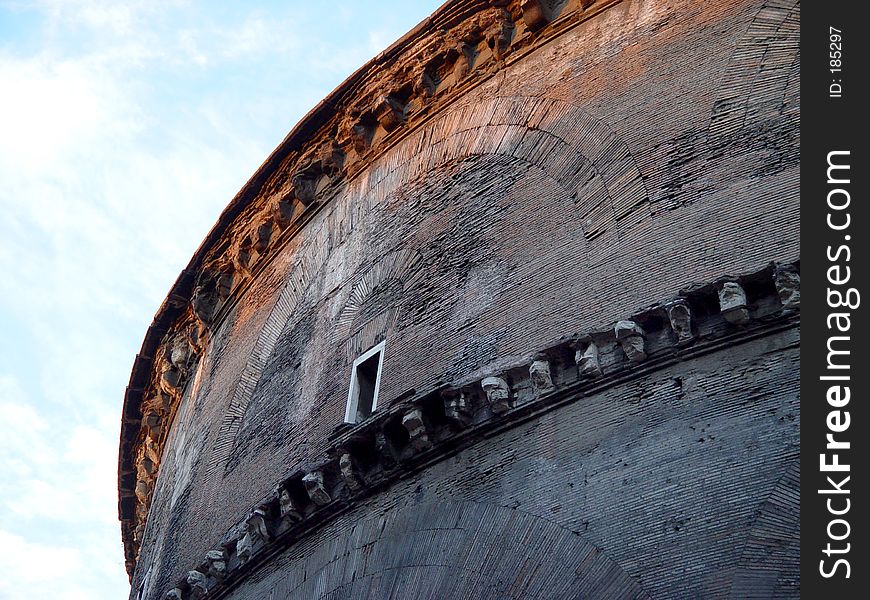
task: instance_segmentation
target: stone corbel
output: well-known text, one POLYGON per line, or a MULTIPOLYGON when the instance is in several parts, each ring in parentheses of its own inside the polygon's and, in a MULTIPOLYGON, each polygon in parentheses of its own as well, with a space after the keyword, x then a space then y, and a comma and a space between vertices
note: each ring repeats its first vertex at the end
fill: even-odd
POLYGON ((143 456, 137 464, 137 473, 142 481, 151 481, 157 472, 157 464, 148 457, 143 456))
POLYGON ((194 324, 191 323, 177 331, 167 334, 161 343, 159 357, 156 363, 156 370, 158 374, 156 388, 171 399, 176 399, 180 396, 188 377, 190 371, 196 361, 198 354, 192 343, 192 333, 194 324))
POLYGON ((147 430, 147 435, 155 438, 160 436, 163 430, 162 417, 156 410, 147 410, 144 415, 142 421, 147 430))
POLYGON ((375 117, 382 128, 388 133, 393 131, 405 122, 405 103, 400 100, 390 93, 380 97, 376 104, 375 113, 375 117))
POLYGON ((789 310, 793 310, 799 308, 800 304, 800 276, 795 266, 788 264, 776 264, 774 267, 774 283, 784 309, 789 310))
POLYGON ((331 178, 340 174, 344 166, 345 154, 340 145, 333 137, 328 137, 325 142, 318 147, 315 153, 315 159, 320 166, 321 171, 326 175, 331 178))
POLYGON ((365 483, 361 473, 352 454, 348 452, 343 452, 339 459, 339 467, 341 476, 350 491, 355 492, 360 490, 365 487, 365 483))
POLYGON ((596 343, 590 337, 588 340, 580 342, 576 345, 575 362, 578 367, 579 374, 581 378, 595 378, 599 377, 603 374, 599 358, 599 349, 596 343))
POLYGON ((357 109, 353 109, 348 113, 339 126, 339 132, 341 136, 354 150, 360 156, 366 153, 370 147, 375 125, 377 121, 371 113, 364 113, 357 109))
POLYGON ((207 574, 218 581, 222 581, 225 577, 227 573, 227 556, 225 550, 211 550, 205 555, 205 560, 208 566, 208 570, 207 574))
POLYGON ((266 519, 266 514, 264 509, 260 508, 255 508, 248 516, 242 526, 236 548, 236 553, 240 563, 243 564, 247 563, 254 554, 264 545, 269 541, 269 534, 266 519))
POLYGON ((391 444, 386 435, 383 431, 377 431, 375 435, 375 448, 378 455, 380 464, 386 469, 393 469, 397 464, 396 457, 391 444))
POLYGON ((692 328, 692 319, 690 306, 684 299, 680 298, 670 302, 664 306, 667 313, 671 327, 677 337, 677 344, 680 346, 690 344, 694 339, 694 334, 692 328))
POLYGON ((231 295, 234 281, 234 275, 236 268, 233 261, 228 260, 219 267, 217 271, 215 287, 219 301, 223 302, 231 295))
POLYGON ((250 235, 243 235, 237 246, 233 251, 233 255, 231 260, 234 272, 238 273, 245 277, 250 276, 251 272, 253 248, 254 244, 250 235))
POLYGON ((636 322, 629 320, 620 320, 615 326, 614 331, 615 335, 630 363, 639 363, 644 361, 647 357, 645 349, 645 332, 636 322))
POLYGON ((281 229, 286 229, 292 223, 295 212, 295 204, 293 194, 285 193, 270 202, 269 212, 276 225, 281 229))
POLYGON ((514 28, 510 15, 506 10, 500 8, 497 12, 495 21, 487 30, 485 34, 485 40, 492 53, 494 58, 498 61, 502 61, 509 51, 514 28))
POLYGON ((746 323, 749 319, 749 313, 746 293, 741 285, 734 281, 725 281, 720 286, 718 292, 720 311, 725 320, 734 325, 741 325, 746 323))
POLYGON ((200 274, 196 283, 191 300, 191 307, 194 314, 199 321, 207 328, 211 325, 219 304, 219 297, 217 291, 217 277, 215 273, 209 270, 204 270, 200 274))
POLYGON ((438 85, 437 78, 428 67, 419 67, 415 72, 413 82, 413 91, 416 96, 420 98, 431 98, 436 94, 438 85))
POLYGON ((344 153, 337 141, 330 137, 320 146, 306 157, 300 160, 294 173, 291 178, 292 191, 296 198, 306 207, 310 206, 317 201, 318 187, 322 177, 333 178, 342 171, 344 163, 344 153))
POLYGON ((288 518, 294 522, 298 522, 302 520, 302 511, 297 505, 290 492, 284 485, 279 485, 276 494, 278 501, 280 518, 288 518))
POLYGON ((460 84, 470 73, 472 61, 474 56, 474 50, 471 45, 465 42, 461 42, 453 49, 453 54, 457 57, 454 63, 453 73, 454 79, 454 84, 460 84))
POLYGON ((137 499, 142 505, 146 504, 150 500, 151 486, 150 480, 142 477, 137 479, 137 480, 134 492, 137 499))
POLYGON ((186 375, 192 363, 194 362, 195 356, 190 338, 190 328, 185 326, 169 338, 167 355, 171 363, 184 375, 186 375))
POLYGON ((418 408, 414 408, 405 414, 402 419, 402 425, 408 431, 410 444, 416 453, 429 449, 433 444, 429 438, 422 411, 418 408))
POLYGON ((182 371, 166 358, 161 358, 158 363, 158 389, 171 397, 177 397, 183 384, 182 371))
POLYGON ((253 247, 259 255, 265 254, 269 247, 272 238, 274 226, 272 220, 266 220, 258 225, 254 233, 254 242, 253 247))
POLYGON ((296 197, 303 205, 307 207, 315 203, 317 199, 317 187, 320 176, 323 174, 319 164, 310 159, 301 164, 294 174, 291 179, 294 193, 296 197))
POLYGON ((444 404, 445 415, 450 422, 461 428, 468 426, 472 420, 473 408, 472 401, 468 393, 463 389, 446 389, 441 392, 441 397, 444 404))
POLYGON ((521 0, 520 6, 522 11, 522 18, 527 28, 532 31, 536 31, 546 26, 550 19, 544 5, 544 0, 521 0))
POLYGON ((529 374, 532 387, 537 395, 541 395, 551 391, 556 388, 553 382, 550 361, 546 355, 538 354, 529 367, 529 374))
POLYGON ((147 399, 143 403, 143 411, 146 412, 152 411, 161 417, 164 417, 169 414, 172 405, 171 398, 165 394, 155 390, 153 394, 149 395, 147 399))
POLYGON ((302 482, 304 487, 310 499, 318 506, 323 506, 330 503, 332 499, 325 486, 324 472, 317 470, 303 475, 302 482))
POLYGON ((510 386, 504 378, 497 376, 489 376, 481 380, 480 384, 486 396, 488 403, 493 414, 499 414, 508 411, 511 407, 511 393, 510 386))
POLYGON ((197 570, 192 570, 187 573, 186 580, 189 587, 189 598, 192 600, 199 600, 208 594, 209 587, 207 577, 205 574, 197 570))

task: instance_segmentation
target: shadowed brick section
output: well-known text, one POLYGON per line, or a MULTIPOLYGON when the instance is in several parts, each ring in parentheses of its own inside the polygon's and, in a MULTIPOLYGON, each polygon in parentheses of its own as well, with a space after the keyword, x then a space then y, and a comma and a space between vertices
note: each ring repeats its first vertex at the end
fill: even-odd
MULTIPOLYGON (((666 313, 673 302, 642 311, 630 320, 620 320, 614 327, 582 336, 577 342, 567 341, 535 353, 530 367, 517 366, 504 372, 512 383, 498 377, 486 377, 480 382, 490 407, 484 410, 474 396, 474 386, 413 398, 355 426, 335 439, 341 460, 331 451, 332 459, 322 460, 307 473, 294 475, 279 484, 280 494, 260 500, 250 513, 259 519, 257 543, 252 541, 248 516, 240 523, 237 535, 221 543, 229 552, 227 581, 207 581, 216 598, 224 596, 263 564, 263 559, 301 535, 311 535, 345 509, 350 495, 359 500, 372 493, 384 492, 387 481, 403 475, 395 470, 397 459, 403 471, 433 464, 458 443, 460 449, 492 435, 493 425, 503 431, 529 420, 529 408, 539 421, 546 413, 584 397, 576 383, 580 374, 575 368, 577 343, 586 344, 590 338, 605 349, 599 357, 600 382, 585 386, 587 396, 603 396, 609 387, 629 377, 636 385, 655 380, 654 372, 677 361, 695 360, 707 354, 794 329, 797 305, 783 301, 780 293, 782 272, 792 273, 792 282, 798 282, 799 264, 777 264, 744 276, 728 278, 727 284, 740 287, 740 304, 747 313, 737 329, 722 311, 721 282, 683 290, 680 302, 697 316, 694 326, 699 340, 687 349, 666 313), (626 334, 644 337, 643 370, 625 350, 626 334), (464 397, 467 416, 464 424, 444 421, 455 397, 464 397), (510 402, 503 410, 495 411, 493 383, 510 402), (376 443, 381 431, 387 440, 387 449, 376 443), (719 312, 709 313, 710 307, 720 306, 719 312), (344 487, 337 479, 339 469, 344 487)), ((183 600, 187 600, 188 583, 179 583, 183 600)), ((782 350, 796 346, 792 338, 782 350)), ((747 372, 740 373, 745 379, 752 379, 747 372)))
POLYGON ((729 58, 728 65, 718 81, 714 102, 706 131, 686 132, 676 137, 667 159, 671 180, 663 185, 668 195, 663 199, 662 208, 669 209, 694 201, 717 186, 696 160, 703 155, 730 165, 731 174, 754 175, 770 174, 797 166, 799 162, 799 142, 800 4, 795 0, 770 0, 761 5, 729 58), (754 161, 742 160, 754 154, 754 161))
MULTIPOLYGON (((452 562, 454 577, 477 576, 481 589, 504 584, 505 572, 543 583, 560 558, 597 545, 615 592, 644 591, 654 598, 704 597, 797 598, 797 470, 799 428, 798 329, 776 334, 674 366, 637 381, 577 401, 519 427, 483 441, 364 502, 266 564, 229 594, 233 598, 281 597, 302 598, 372 584, 373 598, 391 598, 394 582, 380 580, 387 565, 439 566, 445 555, 441 535, 468 535, 441 524, 444 513, 458 520, 470 504, 494 539, 466 548, 467 538, 454 540, 458 555, 483 563, 498 555, 500 563, 474 574, 460 571, 468 562, 452 562), (572 531, 572 544, 563 549, 546 531, 572 531), (512 531, 524 531, 523 544, 512 540, 512 531), (526 559, 524 571, 513 568, 519 558, 526 559), (540 547, 549 560, 533 557, 540 547), (620 588, 626 580, 640 587, 620 588), (760 594, 768 585, 778 593, 760 594)), ((425 574, 415 567, 404 581, 414 589, 413 577, 423 577, 445 597, 476 597, 448 594, 452 581, 437 568, 425 574)), ((571 598, 574 567, 551 585, 571 598)), ((535 598, 536 584, 528 583, 527 597, 535 598)))
MULTIPOLYGON (((305 294, 315 273, 322 267, 325 251, 324 245, 315 243, 312 249, 304 254, 305 258, 288 277, 275 305, 272 309, 234 391, 233 397, 222 423, 208 463, 209 477, 215 477, 215 469, 223 468, 236 442, 236 437, 243 423, 251 399, 267 361, 271 357, 280 336, 301 299, 305 294)), ((264 415, 258 415, 260 422, 267 422, 264 415)))
POLYGON ((800 588, 799 560, 800 556, 800 483, 799 462, 795 459, 768 498, 757 508, 753 524, 731 587, 730 599, 757 599, 798 597, 800 588))
POLYGON ((295 130, 234 200, 178 282, 145 339, 125 401, 119 476, 120 506, 127 564, 143 600, 159 599, 176 586, 185 600, 196 586, 215 586, 204 557, 215 551, 227 557, 224 598, 280 598, 291 575, 300 593, 317 598, 401 596, 400 592, 467 596, 477 580, 484 598, 542 597, 562 568, 565 595, 575 583, 599 598, 604 579, 616 582, 613 593, 649 593, 649 597, 796 597, 796 509, 789 466, 797 459, 798 299, 782 276, 782 263, 798 284, 799 3, 787 0, 650 0, 541 2, 453 0, 399 45, 347 82, 295 130), (405 564, 400 557, 425 552, 424 538, 383 537, 365 578, 365 552, 347 554, 357 523, 397 528, 452 506, 500 521, 514 540, 524 526, 529 536, 497 557, 498 534, 467 527, 483 569, 462 561, 405 564), (342 424, 353 358, 386 339, 378 410, 355 431, 342 424), (574 540, 565 553, 589 551, 590 572, 547 563, 535 540, 561 544, 563 532, 574 540), (738 282, 747 299, 736 320, 725 320, 714 283, 738 282), (267 532, 242 545, 248 561, 240 566, 237 549, 244 516, 261 507, 267 532), (509 396, 493 410, 480 383, 489 376, 503 380, 509 396), (304 566, 306 557, 327 557, 332 543, 344 548, 341 563, 304 566), (613 328, 622 319, 635 322, 644 334, 619 340, 613 328), (552 387, 538 367, 539 387, 530 383, 532 361, 549 365, 552 387), (303 478, 319 472, 325 496, 303 478), (539 17, 526 16, 522 4, 539 4, 539 17), (511 568, 529 577, 508 581, 511 568), (494 414, 504 425, 486 425, 494 414))
POLYGON ((504 600, 598 598, 618 600, 640 600, 649 598, 638 582, 624 572, 600 549, 549 520, 505 507, 465 501, 440 501, 396 509, 379 518, 366 518, 354 524, 345 536, 329 538, 312 552, 297 556, 290 565, 286 556, 276 561, 274 575, 246 585, 237 592, 242 597, 277 597, 290 599, 389 598, 405 597, 436 600, 446 598, 500 598, 504 600))
POLYGON ((356 282, 334 326, 333 343, 344 343, 346 358, 350 364, 360 355, 384 339, 386 333, 394 327, 401 298, 405 295, 405 290, 413 285, 423 272, 419 263, 420 257, 415 250, 401 249, 376 258, 376 262, 356 282))
MULTIPOLYGON (((768 0, 763 4, 738 44, 720 81, 710 123, 708 143, 724 150, 730 143, 739 142, 763 143, 757 135, 747 136, 741 132, 762 126, 766 122, 780 119, 784 108, 793 110, 792 106, 784 106, 786 94, 791 78, 799 73, 799 59, 800 3, 795 0, 768 0)), ((799 114, 794 110, 792 119, 798 118, 799 114)))
POLYGON ((381 174, 375 185, 398 176, 398 180, 388 182, 390 186, 399 186, 405 181, 416 179, 439 164, 446 164, 469 156, 494 154, 510 156, 538 166, 564 189, 576 195, 578 214, 583 219, 585 236, 594 239, 627 218, 648 200, 641 176, 628 149, 601 120, 594 118, 577 107, 562 101, 524 97, 504 97, 464 106, 450 113, 420 134, 409 137, 403 144, 415 149, 409 161, 390 165, 391 170, 381 174))

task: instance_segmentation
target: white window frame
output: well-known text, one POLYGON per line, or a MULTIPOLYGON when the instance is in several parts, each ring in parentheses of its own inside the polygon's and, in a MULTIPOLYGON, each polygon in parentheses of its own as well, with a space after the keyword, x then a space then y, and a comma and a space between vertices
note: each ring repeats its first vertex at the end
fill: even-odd
POLYGON ((358 367, 367 360, 377 353, 380 353, 374 387, 372 402, 371 412, 374 413, 377 407, 378 398, 385 351, 386 340, 384 340, 361 355, 353 362, 351 378, 345 415, 345 423, 353 424, 357 423, 356 417, 358 410, 358 406, 360 390, 360 386, 358 378, 358 367))

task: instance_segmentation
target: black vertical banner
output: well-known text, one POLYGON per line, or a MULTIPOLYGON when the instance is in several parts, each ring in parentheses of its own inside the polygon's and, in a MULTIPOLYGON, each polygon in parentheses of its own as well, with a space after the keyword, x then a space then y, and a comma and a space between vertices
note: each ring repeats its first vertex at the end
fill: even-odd
POLYGON ((870 212, 867 208, 868 140, 865 134, 869 97, 867 91, 867 25, 862 16, 866 3, 841 0, 834 2, 809 2, 802 7, 801 28, 801 395, 801 597, 839 599, 866 598, 870 587, 870 534, 867 529, 870 439, 868 400, 870 368, 866 347, 868 342, 867 313, 870 294, 866 284, 869 265, 865 239, 870 233, 870 212))

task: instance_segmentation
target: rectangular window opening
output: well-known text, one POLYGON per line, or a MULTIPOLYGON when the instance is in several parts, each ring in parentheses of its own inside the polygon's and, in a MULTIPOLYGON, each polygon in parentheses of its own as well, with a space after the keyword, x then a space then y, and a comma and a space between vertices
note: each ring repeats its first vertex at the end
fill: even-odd
POLYGON ((367 418, 376 410, 385 345, 385 341, 375 346, 356 359, 353 364, 349 393, 345 417, 345 423, 357 423, 367 418))

